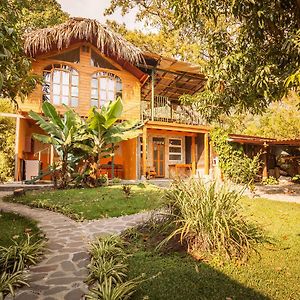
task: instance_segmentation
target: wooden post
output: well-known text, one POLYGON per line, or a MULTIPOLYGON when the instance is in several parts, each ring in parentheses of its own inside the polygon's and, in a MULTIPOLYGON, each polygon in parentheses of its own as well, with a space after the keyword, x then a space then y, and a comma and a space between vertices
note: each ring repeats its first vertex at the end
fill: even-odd
POLYGON ((14 178, 17 182, 19 179, 19 160, 18 156, 19 148, 20 128, 20 118, 18 115, 16 118, 16 124, 15 141, 15 163, 14 178))
POLYGON ((151 74, 151 121, 154 121, 154 107, 155 91, 155 69, 152 69, 151 74))
POLYGON ((143 128, 142 143, 142 172, 142 176, 146 177, 147 159, 147 128, 145 124, 143 128))
POLYGON ((196 151, 195 136, 192 136, 191 153, 192 169, 192 174, 195 175, 196 173, 196 151))
POLYGON ((268 178, 268 169, 267 165, 268 161, 268 145, 266 144, 264 144, 263 162, 263 175, 262 173, 263 178, 268 178))
POLYGON ((50 165, 52 166, 54 162, 54 147, 52 144, 50 147, 50 165))
POLYGON ((204 135, 204 173, 205 175, 209 175, 210 162, 209 161, 209 135, 210 134, 206 133, 204 135))

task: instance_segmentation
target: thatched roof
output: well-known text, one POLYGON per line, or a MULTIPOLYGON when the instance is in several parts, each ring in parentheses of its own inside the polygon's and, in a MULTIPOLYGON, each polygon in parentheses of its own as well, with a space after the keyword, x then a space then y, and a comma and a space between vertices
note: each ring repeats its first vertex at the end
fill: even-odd
POLYGON ((138 48, 126 40, 120 35, 111 30, 110 28, 101 24, 95 20, 83 18, 70 18, 67 22, 51 27, 37 30, 24 34, 24 49, 26 54, 33 57, 35 56, 55 49, 60 50, 67 47, 72 43, 83 40, 91 43, 103 53, 114 56, 118 58, 121 58, 132 63, 136 63, 142 60, 142 51, 138 48))

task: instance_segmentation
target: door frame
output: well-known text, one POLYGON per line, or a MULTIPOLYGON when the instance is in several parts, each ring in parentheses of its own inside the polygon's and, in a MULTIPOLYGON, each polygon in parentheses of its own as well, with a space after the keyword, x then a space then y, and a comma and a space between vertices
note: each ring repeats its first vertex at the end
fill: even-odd
MULTIPOLYGON (((165 171, 166 165, 166 137, 162 136, 153 136, 152 139, 152 153, 153 167, 155 164, 154 153, 154 149, 155 143, 158 147, 158 148, 162 149, 163 153, 163 158, 162 163, 163 161, 163 166, 162 171, 163 169, 163 174, 159 174, 158 175, 159 171, 158 169, 154 170, 156 171, 156 176, 154 177, 161 178, 165 178, 166 174, 166 169, 165 171), (164 139, 164 143, 162 144, 160 144, 154 141, 155 138, 159 138, 164 139)), ((158 162, 162 162, 160 161, 162 160, 158 159, 158 162)), ((159 158, 159 152, 158 154, 158 158, 159 158)))

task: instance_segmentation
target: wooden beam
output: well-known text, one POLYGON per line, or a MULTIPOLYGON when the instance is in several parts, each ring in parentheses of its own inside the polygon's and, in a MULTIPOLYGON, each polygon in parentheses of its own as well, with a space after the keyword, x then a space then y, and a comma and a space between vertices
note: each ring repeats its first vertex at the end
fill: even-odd
POLYGON ((154 108, 155 92, 155 69, 152 69, 151 72, 151 120, 154 121, 154 108))
POLYGON ((142 176, 146 177, 147 161, 147 128, 144 124, 143 130, 142 141, 142 172, 142 176))
POLYGON ((196 175, 196 149, 195 136, 192 136, 191 153, 192 169, 192 174, 195 175, 196 175))
POLYGON ((183 136, 196 136, 196 133, 187 132, 183 132, 171 130, 157 129, 149 129, 148 127, 148 133, 154 135, 158 135, 158 136, 162 135, 183 136))
POLYGON ((206 133, 204 135, 204 173, 205 175, 209 175, 210 162, 209 161, 209 153, 210 149, 209 144, 209 135, 210 134, 206 133))
POLYGON ((265 144, 264 148, 265 150, 263 154, 263 172, 262 177, 264 178, 268 178, 268 164, 267 166, 268 160, 268 151, 269 149, 265 144))
POLYGON ((26 119, 23 115, 11 113, 6 113, 0 112, 0 117, 6 117, 19 118, 26 119))
POLYGON ((19 147, 20 129, 20 119, 19 115, 17 115, 16 120, 16 124, 15 141, 15 159, 14 168, 15 166, 14 174, 14 178, 17 182, 19 178, 19 156, 18 158, 19 147))

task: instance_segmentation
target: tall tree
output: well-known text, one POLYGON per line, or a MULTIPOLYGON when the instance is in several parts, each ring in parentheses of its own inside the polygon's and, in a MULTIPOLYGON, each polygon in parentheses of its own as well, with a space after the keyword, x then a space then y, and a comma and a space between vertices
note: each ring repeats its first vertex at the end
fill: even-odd
POLYGON ((160 21, 163 27, 170 26, 163 16, 171 16, 170 20, 174 28, 178 28, 183 32, 200 40, 204 47, 206 54, 206 61, 205 70, 208 80, 205 90, 193 97, 185 96, 182 100, 186 103, 196 102, 198 110, 208 119, 215 119, 222 113, 231 113, 233 108, 237 111, 249 111, 253 113, 261 112, 268 107, 269 103, 279 100, 290 88, 299 91, 300 73, 300 0, 268 0, 264 1, 256 0, 174 0, 160 1, 114 0, 111 9, 122 8, 123 12, 136 5, 140 8, 139 18, 147 17, 154 23, 160 21))
POLYGON ((28 0, 1 0, 0 5, 0 97, 7 98, 14 100, 18 97, 22 99, 33 90, 36 84, 40 80, 37 76, 30 74, 31 64, 31 60, 25 56, 22 46, 22 35, 24 31, 58 23, 63 22, 68 15, 61 11, 60 6, 53 0, 44 0, 40 1, 28 0))

